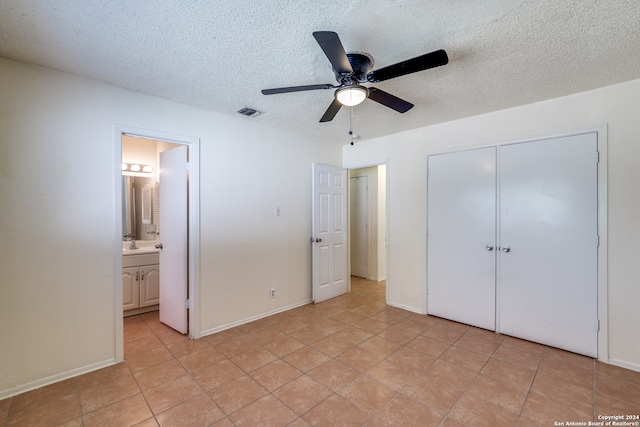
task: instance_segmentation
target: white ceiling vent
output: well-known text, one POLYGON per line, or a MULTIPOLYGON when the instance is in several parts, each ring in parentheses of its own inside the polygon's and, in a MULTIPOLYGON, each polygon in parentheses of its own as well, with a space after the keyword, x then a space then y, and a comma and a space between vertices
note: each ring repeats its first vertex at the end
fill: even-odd
POLYGON ((262 112, 248 107, 243 107, 235 111, 245 116, 251 117, 255 117, 261 114, 262 114, 262 112))

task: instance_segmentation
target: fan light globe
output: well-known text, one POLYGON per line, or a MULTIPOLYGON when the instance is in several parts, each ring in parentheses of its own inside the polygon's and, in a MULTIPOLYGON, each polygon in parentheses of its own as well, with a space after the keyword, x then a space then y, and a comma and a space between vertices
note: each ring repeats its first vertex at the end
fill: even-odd
POLYGON ((336 98, 342 105, 349 106, 355 106, 363 102, 367 97, 367 90, 365 87, 358 85, 352 86, 336 90, 336 98))

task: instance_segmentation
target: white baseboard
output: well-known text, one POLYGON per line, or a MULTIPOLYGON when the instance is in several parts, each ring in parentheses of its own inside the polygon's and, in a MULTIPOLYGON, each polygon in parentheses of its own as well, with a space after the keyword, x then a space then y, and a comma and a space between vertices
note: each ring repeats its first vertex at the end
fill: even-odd
POLYGON ((420 309, 402 304, 400 304, 392 302, 387 302, 387 304, 393 307, 394 307, 406 310, 414 313, 426 315, 427 314, 420 309))
POLYGON ((209 335, 229 329, 267 317, 296 308, 312 303, 311 299, 302 302, 296 303, 254 316, 225 324, 212 328, 201 331, 200 338, 209 335))
POLYGON ((0 400, 49 385, 61 381, 113 365, 116 363, 114 358, 88 365, 61 373, 23 384, 4 390, 0 390, 0 400))
POLYGON ((609 359, 608 362, 604 361, 606 363, 631 370, 635 371, 640 372, 640 365, 623 361, 616 359, 609 359))

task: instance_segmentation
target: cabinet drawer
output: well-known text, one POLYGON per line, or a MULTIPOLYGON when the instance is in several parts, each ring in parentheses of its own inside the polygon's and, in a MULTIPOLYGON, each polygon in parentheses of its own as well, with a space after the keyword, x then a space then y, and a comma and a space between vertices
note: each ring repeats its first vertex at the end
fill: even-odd
POLYGON ((147 254, 133 255, 129 255, 123 256, 122 264, 123 268, 124 268, 137 266, 159 264, 159 253, 149 253, 147 254))

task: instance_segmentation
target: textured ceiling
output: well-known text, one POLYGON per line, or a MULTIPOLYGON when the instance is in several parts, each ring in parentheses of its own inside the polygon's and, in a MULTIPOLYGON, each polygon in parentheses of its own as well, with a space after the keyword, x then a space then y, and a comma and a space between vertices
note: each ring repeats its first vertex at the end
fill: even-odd
POLYGON ((353 109, 353 131, 365 140, 423 126, 520 105, 640 78, 640 2, 634 0, 315 0, 198 1, 140 0, 0 0, 0 56, 35 64, 240 118, 234 110, 246 106, 265 112, 257 118, 241 118, 339 144, 348 144, 350 110, 344 107, 331 123, 318 122, 333 99, 332 89, 264 96, 259 90, 267 88, 336 82, 329 63, 311 33, 322 30, 337 32, 347 52, 358 51, 371 54, 378 69, 440 48, 449 52, 449 65, 375 84, 379 88, 415 104, 415 108, 403 115, 369 100, 353 109))

